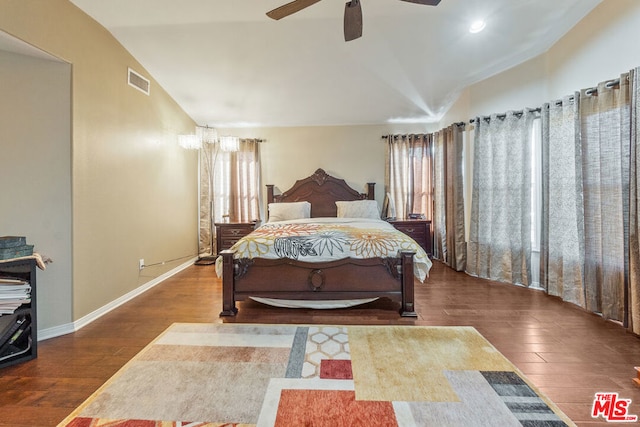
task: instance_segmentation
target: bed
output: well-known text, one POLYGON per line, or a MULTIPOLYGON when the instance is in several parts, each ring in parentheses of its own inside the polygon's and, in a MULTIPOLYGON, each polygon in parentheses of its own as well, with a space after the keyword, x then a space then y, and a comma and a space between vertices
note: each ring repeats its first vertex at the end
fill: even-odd
POLYGON ((233 245, 230 249, 221 251, 216 262, 216 270, 223 282, 223 305, 220 317, 237 315, 236 302, 250 298, 260 302, 283 307, 332 308, 359 304, 381 298, 387 298, 400 304, 400 315, 406 317, 417 317, 414 305, 414 280, 424 281, 431 266, 428 256, 414 240, 397 230, 388 222, 381 220, 375 199, 374 183, 367 183, 367 194, 358 192, 341 179, 329 175, 319 168, 313 175, 299 180, 288 190, 279 195, 274 195, 274 185, 267 185, 268 221, 233 245))

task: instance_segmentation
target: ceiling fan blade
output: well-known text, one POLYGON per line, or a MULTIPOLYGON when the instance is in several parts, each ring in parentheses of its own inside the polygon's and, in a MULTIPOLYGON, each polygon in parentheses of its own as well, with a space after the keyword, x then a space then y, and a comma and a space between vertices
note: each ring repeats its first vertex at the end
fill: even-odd
POLYGON ((362 29, 363 25, 362 16, 362 12, 360 0, 351 0, 345 4, 344 23, 344 33, 345 41, 350 41, 358 38, 362 36, 362 29))
POLYGON ((321 0, 295 0, 291 2, 283 5, 266 13, 269 17, 273 19, 278 20, 297 12, 316 3, 321 0))
POLYGON ((441 0, 401 0, 404 1, 419 4, 425 5, 436 6, 440 3, 441 0))

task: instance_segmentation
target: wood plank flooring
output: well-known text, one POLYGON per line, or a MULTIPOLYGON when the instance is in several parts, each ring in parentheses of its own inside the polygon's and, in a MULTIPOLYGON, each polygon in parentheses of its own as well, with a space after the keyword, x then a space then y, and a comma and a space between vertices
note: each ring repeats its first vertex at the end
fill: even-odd
MULTIPOLYGON (((477 279, 453 271, 436 262, 426 285, 416 284, 416 305, 419 319, 400 319, 395 305, 385 300, 355 308, 325 311, 281 309, 263 306, 253 302, 240 303, 238 316, 223 321, 245 323, 370 324, 461 325, 474 327, 521 370, 579 426, 611 425, 590 417, 595 392, 618 392, 621 398, 632 399, 630 413, 640 415, 640 389, 633 384, 634 366, 640 365, 640 339, 613 323, 537 291, 477 279)), ((0 427, 54 427, 139 351, 173 322, 220 322, 221 286, 211 266, 192 266, 75 333, 40 342, 38 359, 0 370, 0 427)))

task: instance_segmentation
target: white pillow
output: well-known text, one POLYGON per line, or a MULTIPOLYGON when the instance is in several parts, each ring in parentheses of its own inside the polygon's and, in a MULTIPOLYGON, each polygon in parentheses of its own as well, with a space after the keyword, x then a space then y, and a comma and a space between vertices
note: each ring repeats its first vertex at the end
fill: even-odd
POLYGON ((377 203, 375 200, 358 200, 356 201, 339 201, 335 202, 337 207, 337 218, 361 218, 380 219, 380 215, 377 203))
POLYGON ((269 218, 268 222, 272 222, 290 220, 308 218, 310 218, 310 214, 311 204, 306 201, 301 202, 295 202, 273 203, 268 203, 269 218))

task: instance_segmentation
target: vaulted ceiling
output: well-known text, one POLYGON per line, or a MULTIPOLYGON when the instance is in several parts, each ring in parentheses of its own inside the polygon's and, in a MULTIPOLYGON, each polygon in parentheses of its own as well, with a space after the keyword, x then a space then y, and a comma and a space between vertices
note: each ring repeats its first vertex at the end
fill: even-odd
POLYGON ((375 124, 394 122, 434 122, 439 120, 465 87, 521 63, 546 51, 603 0, 443 0, 436 7, 395 0, 361 0, 363 13, 363 37, 349 42, 344 42, 343 27, 344 1, 324 0, 276 22, 265 13, 291 0, 70 0, 111 32, 198 124, 220 127, 251 126, 289 126, 375 124), (486 29, 476 35, 467 31, 472 22, 478 19, 486 20, 486 29))

